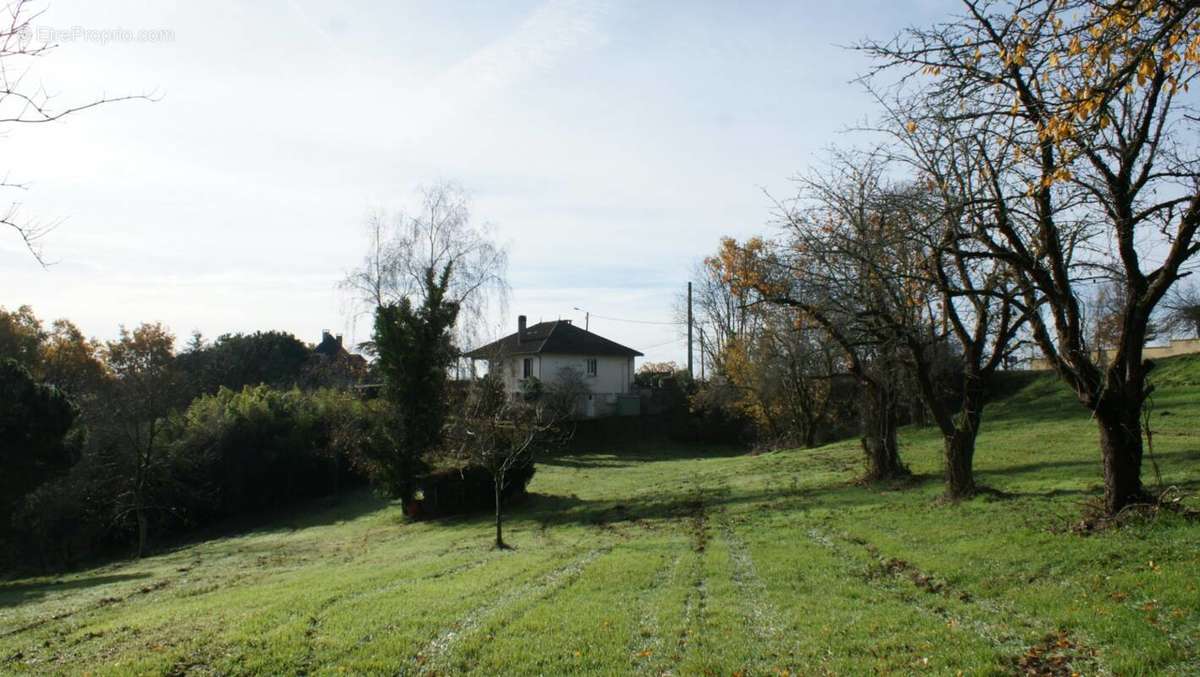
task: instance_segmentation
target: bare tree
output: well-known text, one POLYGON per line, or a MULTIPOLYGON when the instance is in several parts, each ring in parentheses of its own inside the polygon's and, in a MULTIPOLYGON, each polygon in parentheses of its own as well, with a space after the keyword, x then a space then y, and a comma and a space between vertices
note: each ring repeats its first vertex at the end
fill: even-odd
POLYGON ((834 380, 841 371, 843 361, 836 347, 829 345, 824 331, 790 308, 759 305, 751 308, 763 317, 758 330, 752 334, 743 334, 727 342, 715 363, 718 372, 713 384, 718 387, 725 382, 740 394, 737 403, 742 411, 753 417, 771 442, 800 444, 809 448, 815 447, 819 430, 828 422, 834 391, 834 380))
POLYGON ((1194 337, 1200 339, 1200 286, 1192 285, 1185 287, 1176 287, 1164 303, 1167 312, 1164 320, 1165 329, 1169 332, 1191 333, 1194 337))
POLYGON ((972 234, 988 254, 1012 270, 1026 307, 1042 307, 1028 318, 1035 342, 1099 424, 1105 484, 1105 509, 1110 515, 1148 498, 1141 481, 1143 404, 1153 388, 1146 379, 1154 365, 1142 356, 1153 312, 1200 248, 1200 161, 1195 158, 1199 118, 1180 96, 1200 71, 1200 6, 1193 2, 1103 2, 1099 0, 963 0, 964 14, 929 28, 910 29, 888 42, 867 42, 862 48, 879 60, 879 72, 899 73, 900 98, 931 104, 906 124, 915 131, 931 120, 959 125, 961 137, 973 139, 988 179, 991 219, 979 222, 972 234), (1098 363, 1091 348, 1082 300, 1097 280, 1120 280, 1126 291, 1114 348, 1107 364, 1098 363))
MULTIPOLYGON (((702 347, 701 362, 707 364, 714 365, 730 343, 741 336, 756 335, 762 315, 746 305, 744 299, 725 276, 719 256, 710 256, 695 265, 692 273, 693 285, 693 323, 697 339, 702 347)), ((682 292, 675 300, 673 311, 674 318, 681 328, 681 332, 685 337, 688 312, 686 292, 682 292)))
MULTIPOLYGON (((34 60, 47 54, 55 46, 38 42, 35 38, 33 23, 42 13, 33 9, 31 0, 10 0, 0 12, 0 126, 48 123, 87 109, 114 102, 133 99, 152 99, 144 95, 113 97, 100 97, 89 102, 57 107, 43 86, 28 82, 34 60)), ((20 214, 20 202, 13 200, 6 209, 0 210, 0 224, 16 233, 35 260, 43 266, 47 265, 42 246, 43 239, 54 228, 55 224, 28 220, 20 214)), ((6 177, 0 180, 0 190, 26 190, 25 184, 12 182, 6 177)))
POLYGON ((509 486, 510 475, 519 468, 532 464, 537 452, 561 440, 564 433, 563 423, 573 416, 580 398, 587 392, 582 377, 576 373, 563 375, 536 398, 511 397, 505 390, 502 380, 491 374, 474 381, 462 411, 450 425, 448 448, 453 459, 483 468, 491 475, 493 483, 495 527, 495 548, 508 549, 503 537, 503 497, 509 486))
POLYGON ((899 304, 888 286, 890 280, 920 280, 908 270, 888 266, 912 266, 905 256, 904 223, 890 212, 886 204, 881 165, 870 155, 861 157, 844 156, 830 165, 826 174, 815 172, 799 178, 799 196, 779 205, 779 220, 785 234, 784 242, 767 242, 754 238, 741 245, 726 239, 719 257, 724 272, 751 304, 762 303, 793 308, 825 332, 831 342, 843 352, 846 368, 862 386, 862 443, 867 461, 866 480, 878 480, 905 476, 909 472, 900 460, 897 433, 900 391, 904 378, 903 346, 891 322, 901 316, 910 326, 927 326, 928 302, 916 287, 916 304, 903 299, 899 304))
POLYGON ((409 298, 418 306, 424 291, 424 275, 427 270, 451 270, 447 298, 460 308, 455 337, 459 346, 474 344, 483 332, 489 314, 497 304, 502 311, 507 301, 508 287, 506 279, 508 256, 506 248, 497 242, 491 226, 472 224, 467 195, 460 185, 442 182, 422 190, 422 207, 411 213, 372 213, 366 223, 368 246, 361 265, 349 272, 339 285, 360 313, 374 313, 377 308, 409 298))
POLYGON ((930 101, 924 101, 920 114, 908 107, 911 102, 890 100, 882 92, 874 92, 884 111, 883 124, 876 129, 891 136, 897 144, 886 150, 886 160, 911 172, 915 181, 910 190, 925 218, 909 222, 919 226, 908 230, 909 247, 923 262, 916 271, 936 300, 929 317, 941 328, 956 349, 951 357, 929 349, 925 336, 907 337, 907 327, 898 323, 914 367, 912 372, 922 399, 943 436, 947 497, 967 498, 976 492, 973 467, 974 449, 991 380, 1021 346, 1018 336, 1038 306, 1026 304, 1015 281, 1015 273, 1007 263, 992 256, 973 235, 993 219, 987 167, 976 154, 976 140, 954 124, 946 122, 958 109, 931 116, 930 101), (958 386, 949 398, 935 378, 938 357, 949 357, 958 386), (924 118, 920 127, 909 123, 919 114, 924 118))

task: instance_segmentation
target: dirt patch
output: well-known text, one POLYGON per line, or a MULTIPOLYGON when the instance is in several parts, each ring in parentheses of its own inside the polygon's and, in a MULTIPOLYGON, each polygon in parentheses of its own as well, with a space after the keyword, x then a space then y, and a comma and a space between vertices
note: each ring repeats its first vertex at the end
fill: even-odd
POLYGON ((703 501, 697 500, 688 504, 688 511, 690 515, 689 530, 692 548, 696 552, 701 553, 705 551, 709 537, 707 525, 707 514, 703 501))

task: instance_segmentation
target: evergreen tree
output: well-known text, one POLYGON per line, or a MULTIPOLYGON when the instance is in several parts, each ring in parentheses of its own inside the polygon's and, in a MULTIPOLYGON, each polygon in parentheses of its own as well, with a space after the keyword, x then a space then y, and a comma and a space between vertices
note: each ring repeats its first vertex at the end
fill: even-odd
POLYGON ((377 307, 373 337, 380 370, 384 378, 385 397, 393 406, 392 442, 384 454, 373 459, 372 470, 380 484, 392 495, 407 501, 411 496, 413 480, 427 469, 424 457, 441 445, 447 409, 447 372, 458 354, 451 338, 460 305, 446 297, 452 268, 449 264, 438 273, 432 266, 425 269, 421 305, 415 305, 409 297, 377 307))
POLYGON ((12 359, 0 360, 0 532, 9 526, 12 512, 24 496, 44 482, 65 471, 79 459, 80 436, 72 432, 79 411, 61 390, 55 387, 37 383, 25 368, 12 359))

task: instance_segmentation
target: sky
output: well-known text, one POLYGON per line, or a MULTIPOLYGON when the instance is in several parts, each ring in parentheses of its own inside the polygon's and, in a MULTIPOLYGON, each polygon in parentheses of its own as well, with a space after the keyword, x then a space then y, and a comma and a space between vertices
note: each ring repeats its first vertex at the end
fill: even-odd
POLYGON ((363 256, 368 212, 412 208, 423 185, 455 180, 470 193, 473 219, 492 224, 510 253, 508 310, 493 320, 492 335, 515 332, 516 318, 585 320, 578 307, 592 313, 591 330, 646 353, 645 360, 686 362, 686 345, 672 311, 695 263, 716 249, 720 237, 769 233, 770 196, 789 196, 792 176, 819 161, 830 146, 855 143, 846 129, 873 114, 871 103, 853 79, 868 67, 862 56, 844 47, 866 37, 886 38, 908 24, 927 24, 955 8, 949 1, 847 2, 462 1, 450 2, 273 0, 193 2, 51 0, 34 22, 35 33, 57 44, 28 74, 63 107, 107 95, 150 94, 154 100, 114 103, 49 124, 0 129, 0 172, 28 188, 0 193, 27 220, 58 225, 42 244, 53 265, 42 269, 10 232, 0 231, 0 306, 30 305, 44 321, 64 316, 101 340, 144 321, 162 321, 180 337, 276 329, 316 343, 323 329, 345 334, 348 342, 368 339, 369 322, 356 321, 335 285, 363 256))

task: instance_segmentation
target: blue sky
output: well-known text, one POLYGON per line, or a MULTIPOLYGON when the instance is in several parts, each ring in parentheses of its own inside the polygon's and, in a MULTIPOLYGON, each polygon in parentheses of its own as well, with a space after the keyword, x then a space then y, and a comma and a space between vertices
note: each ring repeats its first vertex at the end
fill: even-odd
MULTIPOLYGON (((334 285, 362 254, 362 219, 372 208, 401 209, 417 200, 417 186, 444 179, 459 181, 472 193, 474 218, 493 223, 511 251, 509 314, 495 319, 495 333, 515 328, 515 317, 582 319, 576 305, 603 316, 666 321, 695 261, 712 251, 723 233, 740 237, 765 230, 771 206, 763 191, 786 196, 791 176, 816 161, 828 145, 853 143, 842 130, 873 112, 852 78, 866 67, 859 56, 840 47, 866 36, 887 37, 909 23, 926 23, 956 8, 951 2, 505 2, 399 2, 268 0, 251 3, 52 0, 36 24, 57 29, 168 29, 173 37, 160 41, 65 39, 31 73, 65 104, 104 94, 157 92, 159 101, 116 104, 49 125, 6 130, 3 173, 30 186, 18 198, 26 217, 62 223, 44 244, 55 265, 42 271, 7 233, 0 233, 0 306, 31 304, 42 318, 66 316, 100 339, 115 335, 118 325, 163 320, 182 339, 195 328, 211 338, 223 332, 281 328, 313 342, 326 327, 363 340, 367 327, 354 326, 334 285)), ((647 352, 647 359, 684 361, 684 346, 671 326, 593 320, 592 330, 647 352)))

